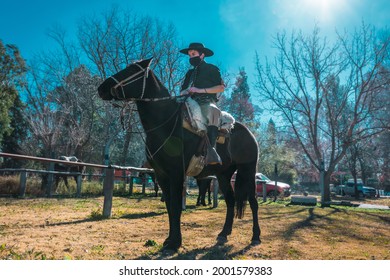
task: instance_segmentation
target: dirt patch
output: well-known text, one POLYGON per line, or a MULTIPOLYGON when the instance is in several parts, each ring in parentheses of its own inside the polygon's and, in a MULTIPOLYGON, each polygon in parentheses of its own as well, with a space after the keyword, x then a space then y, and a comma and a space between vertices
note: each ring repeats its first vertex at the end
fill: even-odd
POLYGON ((176 254, 168 255, 160 252, 162 244, 167 236, 168 228, 168 217, 164 205, 158 198, 150 197, 122 198, 115 197, 113 203, 113 217, 109 219, 101 219, 103 197, 83 199, 68 198, 64 199, 18 199, 0 198, 0 259, 77 259, 90 260, 109 259, 113 260, 130 259, 290 259, 390 259, 390 211, 370 210, 334 206, 326 208, 287 205, 287 203, 260 203, 259 214, 262 233, 262 245, 250 247, 252 222, 249 209, 242 220, 235 220, 232 234, 226 244, 222 246, 216 245, 216 237, 222 228, 226 209, 225 203, 221 200, 218 208, 204 207, 195 208, 196 196, 190 196, 187 200, 187 210, 183 212, 182 221, 183 246, 176 254))

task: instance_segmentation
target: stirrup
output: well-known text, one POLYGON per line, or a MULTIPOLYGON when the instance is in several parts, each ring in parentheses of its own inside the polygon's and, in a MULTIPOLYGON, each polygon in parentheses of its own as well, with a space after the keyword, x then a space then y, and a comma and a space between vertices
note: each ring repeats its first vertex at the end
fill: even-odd
POLYGON ((213 147, 209 147, 207 150, 206 161, 206 165, 218 165, 216 164, 222 165, 222 162, 220 157, 216 151, 217 150, 213 147))

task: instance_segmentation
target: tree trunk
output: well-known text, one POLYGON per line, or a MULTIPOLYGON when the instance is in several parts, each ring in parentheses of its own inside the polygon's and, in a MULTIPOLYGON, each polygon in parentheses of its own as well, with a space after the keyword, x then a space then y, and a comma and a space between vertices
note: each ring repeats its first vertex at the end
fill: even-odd
POLYGON ((330 178, 333 171, 329 171, 329 170, 324 172, 324 196, 323 201, 326 203, 331 201, 330 192, 330 178))
POLYGON ((129 128, 126 132, 122 154, 121 164, 122 166, 126 166, 126 160, 129 148, 130 143, 132 136, 131 130, 129 128))

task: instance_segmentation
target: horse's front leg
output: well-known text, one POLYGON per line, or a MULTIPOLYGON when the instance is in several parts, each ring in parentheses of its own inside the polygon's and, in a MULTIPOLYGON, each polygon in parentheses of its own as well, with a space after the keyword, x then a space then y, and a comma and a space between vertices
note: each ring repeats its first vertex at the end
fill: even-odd
POLYGON ((176 180, 171 180, 170 188, 168 192, 169 194, 169 198, 166 203, 167 208, 169 217, 169 237, 165 240, 163 250, 172 250, 176 251, 180 247, 182 243, 181 226, 182 200, 183 180, 176 180))
POLYGON ((169 233, 163 244, 163 250, 173 250, 175 251, 181 246, 182 240, 180 228, 180 220, 182 208, 182 196, 183 182, 179 183, 173 182, 167 178, 159 179, 159 184, 162 190, 163 194, 164 200, 168 214, 169 222, 169 233))

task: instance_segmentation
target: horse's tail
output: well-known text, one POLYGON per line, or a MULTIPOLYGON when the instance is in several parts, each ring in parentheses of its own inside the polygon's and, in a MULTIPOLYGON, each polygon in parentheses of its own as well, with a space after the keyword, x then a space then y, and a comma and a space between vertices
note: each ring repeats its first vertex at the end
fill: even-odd
POLYGON ((236 212, 235 217, 239 219, 241 219, 243 218, 246 207, 247 201, 247 196, 245 197, 240 193, 241 194, 237 194, 237 191, 235 196, 236 202, 236 212))
POLYGON ((240 164, 237 171, 235 185, 234 190, 235 194, 236 208, 236 212, 235 214, 236 218, 241 219, 244 215, 245 210, 249 197, 255 195, 255 191, 256 185, 255 181, 256 165, 257 161, 245 164, 240 164))
POLYGON ((234 190, 235 198, 236 210, 235 217, 239 219, 243 218, 246 206, 248 199, 248 192, 246 186, 245 188, 245 183, 246 181, 244 177, 242 172, 238 171, 236 175, 236 178, 234 190))

